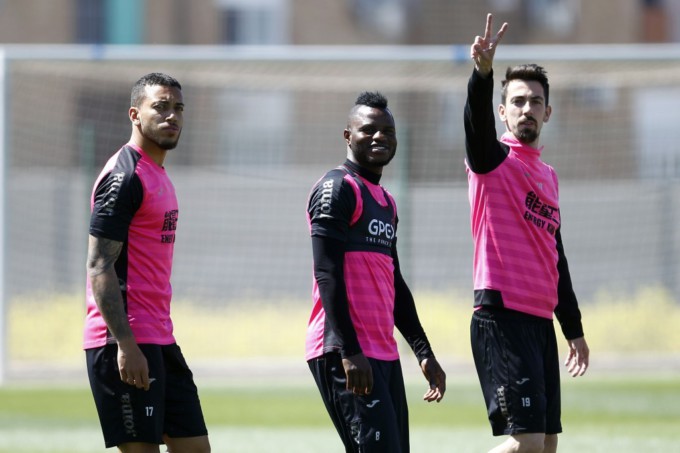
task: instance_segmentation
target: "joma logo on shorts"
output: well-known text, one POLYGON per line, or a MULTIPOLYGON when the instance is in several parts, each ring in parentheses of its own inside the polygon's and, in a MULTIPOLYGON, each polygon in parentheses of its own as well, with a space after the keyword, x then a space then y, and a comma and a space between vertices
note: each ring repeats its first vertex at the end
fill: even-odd
POLYGON ((136 438, 137 435, 134 420, 133 410, 131 402, 130 394, 126 393, 121 396, 121 407, 123 424, 127 435, 129 434, 136 438))

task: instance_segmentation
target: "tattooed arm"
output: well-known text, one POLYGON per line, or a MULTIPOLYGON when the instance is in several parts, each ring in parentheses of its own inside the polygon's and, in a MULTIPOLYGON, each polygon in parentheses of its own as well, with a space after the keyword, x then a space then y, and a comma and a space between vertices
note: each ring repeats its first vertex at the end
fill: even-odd
POLYGON ((98 308, 108 328, 117 341, 118 347, 118 365, 121 379, 131 385, 148 390, 149 386, 149 373, 146 359, 136 342, 126 313, 119 281, 114 265, 121 252, 123 246, 122 242, 97 237, 90 235, 88 249, 87 269, 94 297, 98 308))
POLYGON ((88 273, 97 305, 109 329, 115 338, 120 341, 134 338, 124 308, 121 290, 118 278, 114 268, 115 263, 122 249, 123 243, 117 241, 94 237, 90 234, 89 238, 88 261, 88 273))

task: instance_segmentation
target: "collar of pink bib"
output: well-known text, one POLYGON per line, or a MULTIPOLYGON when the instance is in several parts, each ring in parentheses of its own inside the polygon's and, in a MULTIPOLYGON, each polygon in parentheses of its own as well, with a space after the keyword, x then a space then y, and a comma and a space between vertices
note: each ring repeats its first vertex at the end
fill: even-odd
POLYGON ((509 146, 514 152, 523 156, 536 159, 540 158, 543 147, 535 148, 520 142, 513 134, 509 132, 505 132, 501 137, 500 141, 505 144, 509 146))

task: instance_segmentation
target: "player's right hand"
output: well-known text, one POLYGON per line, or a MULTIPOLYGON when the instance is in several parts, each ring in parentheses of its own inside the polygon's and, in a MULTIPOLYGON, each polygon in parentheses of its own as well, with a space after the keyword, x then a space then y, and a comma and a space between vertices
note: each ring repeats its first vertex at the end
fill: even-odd
POLYGON ((149 390, 150 383, 148 363, 146 358, 140 348, 133 339, 119 341, 117 358, 120 376, 121 380, 126 383, 134 386, 140 389, 149 390))
POLYGON ((342 359, 343 366, 345 371, 347 383, 346 388, 356 395, 362 396, 364 395, 368 395, 372 392, 373 384, 372 368, 368 360, 362 352, 342 359))

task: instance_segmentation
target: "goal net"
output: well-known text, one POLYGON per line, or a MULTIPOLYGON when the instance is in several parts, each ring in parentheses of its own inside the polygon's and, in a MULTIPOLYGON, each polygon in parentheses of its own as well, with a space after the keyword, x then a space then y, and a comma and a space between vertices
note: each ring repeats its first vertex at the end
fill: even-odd
MULTIPOLYGON (((304 333, 311 303, 311 249, 305 217, 306 198, 312 185, 323 173, 345 160, 344 130, 349 109, 360 91, 377 89, 386 95, 396 119, 399 144, 396 160, 385 170, 383 183, 396 197, 400 212, 399 246, 404 274, 416 297, 424 326, 438 355, 468 360, 468 325, 472 299, 472 252, 464 161, 463 108, 471 65, 464 57, 467 48, 432 47, 294 48, 166 48, 12 47, 4 48, 3 197, 3 325, 0 329, 5 377, 84 372, 81 344, 84 309, 85 265, 91 188, 104 162, 128 140, 131 131, 127 114, 131 86, 143 73, 159 71, 171 74, 182 83, 186 106, 184 131, 179 146, 169 154, 165 164, 178 192, 180 211, 172 281, 174 290, 173 315, 178 340, 191 362, 219 369, 235 361, 303 364, 304 333)), ((673 133, 680 123, 680 59, 677 50, 651 58, 646 48, 618 48, 615 59, 603 48, 573 47, 567 53, 545 48, 508 46, 496 58, 496 104, 502 75, 509 64, 534 61, 547 67, 554 115, 543 131, 544 157, 560 174, 564 242, 574 285, 584 313, 586 331, 600 349, 614 353, 630 348, 662 353, 678 350, 680 339, 674 332, 651 327, 647 308, 667 309, 677 321, 676 295, 680 288, 680 147, 673 133), (614 331, 626 329, 618 322, 656 335, 641 346, 614 331)))

